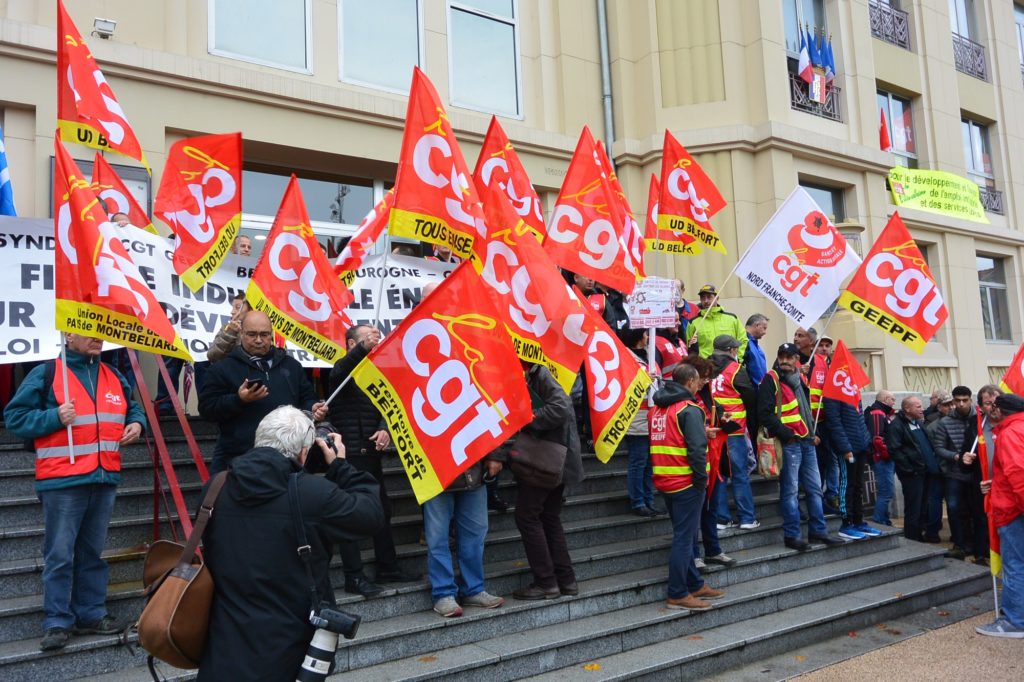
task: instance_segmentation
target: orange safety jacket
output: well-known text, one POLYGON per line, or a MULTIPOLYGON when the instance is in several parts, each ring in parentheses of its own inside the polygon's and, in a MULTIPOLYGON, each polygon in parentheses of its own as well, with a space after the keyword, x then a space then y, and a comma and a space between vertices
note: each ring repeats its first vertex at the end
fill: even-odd
POLYGON ((740 434, 747 429, 747 412, 739 393, 733 384, 735 376, 741 368, 739 362, 733 361, 711 382, 711 390, 714 401, 721 405, 725 413, 730 415, 731 419, 741 427, 740 434))
MULTIPOLYGON (((100 468, 110 472, 119 472, 121 468, 119 444, 124 432, 128 403, 117 375, 103 363, 99 365, 95 402, 74 373, 68 372, 68 397, 74 401, 76 416, 71 429, 74 447, 72 452, 66 427, 47 435, 34 440, 36 451, 36 480, 86 475, 100 468)), ((56 361, 53 389, 58 405, 64 402, 64 379, 60 360, 56 361)))
MULTIPOLYGON (((688 400, 684 400, 665 407, 654 406, 650 408, 649 418, 650 430, 650 452, 653 471, 653 485, 661 492, 674 493, 693 486, 693 471, 690 465, 685 439, 678 422, 679 413, 688 405, 700 408, 698 403, 688 400)), ((710 461, 706 466, 706 471, 710 473, 710 461)))
POLYGON ((823 389, 825 384, 828 368, 827 360, 825 354, 818 354, 811 359, 811 369, 807 381, 810 392, 810 406, 812 413, 818 421, 824 421, 823 400, 823 389))
MULTIPOLYGON (((808 426, 803 419, 800 413, 798 400, 792 389, 780 379, 774 368, 767 373, 775 381, 777 388, 776 398, 777 402, 777 409, 780 409, 780 421, 793 432, 796 437, 801 438, 808 437, 810 433, 808 426)), ((801 374, 801 381, 806 383, 805 377, 801 374)))

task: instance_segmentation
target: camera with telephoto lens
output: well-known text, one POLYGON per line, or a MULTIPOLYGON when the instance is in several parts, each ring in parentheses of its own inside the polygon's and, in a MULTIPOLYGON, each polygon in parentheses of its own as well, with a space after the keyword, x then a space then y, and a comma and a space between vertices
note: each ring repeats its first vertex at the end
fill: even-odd
POLYGON ((297 682, 314 682, 325 679, 333 667, 339 634, 349 640, 354 638, 361 621, 360 616, 332 608, 327 603, 322 603, 318 611, 310 611, 309 622, 317 628, 307 649, 306 655, 296 677, 297 682))
MULTIPOLYGON (((308 473, 318 474, 327 472, 328 467, 323 449, 315 440, 307 455, 304 468, 308 473)), ((336 456, 338 452, 331 435, 338 432, 328 421, 315 422, 310 411, 304 411, 307 417, 314 421, 315 429, 314 439, 322 439, 336 456)))

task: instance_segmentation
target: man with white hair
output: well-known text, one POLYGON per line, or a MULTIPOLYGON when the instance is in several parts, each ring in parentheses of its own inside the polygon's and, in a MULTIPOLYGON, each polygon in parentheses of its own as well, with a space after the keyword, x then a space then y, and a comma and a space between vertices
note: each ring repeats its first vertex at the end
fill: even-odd
POLYGON ((210 612, 209 639, 198 673, 198 680, 294 679, 315 630, 309 621, 311 603, 310 586, 293 523, 289 491, 290 480, 293 476, 309 551, 309 560, 320 603, 335 606, 328 570, 331 546, 344 541, 353 541, 373 535, 385 522, 377 484, 370 474, 355 470, 346 460, 341 436, 331 434, 331 444, 315 437, 313 422, 301 411, 291 406, 280 406, 263 418, 256 429, 254 449, 234 459, 204 535, 204 555, 216 588, 210 612), (301 469, 312 446, 321 448, 328 468, 323 477, 308 474, 301 469))

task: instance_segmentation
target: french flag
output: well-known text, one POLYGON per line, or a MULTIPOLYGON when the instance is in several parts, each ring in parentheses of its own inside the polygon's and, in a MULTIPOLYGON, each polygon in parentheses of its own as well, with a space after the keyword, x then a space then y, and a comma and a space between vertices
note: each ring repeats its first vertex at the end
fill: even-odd
POLYGON ((805 31, 801 31, 801 47, 799 55, 798 68, 798 74, 800 78, 809 84, 813 82, 813 71, 807 39, 805 31))

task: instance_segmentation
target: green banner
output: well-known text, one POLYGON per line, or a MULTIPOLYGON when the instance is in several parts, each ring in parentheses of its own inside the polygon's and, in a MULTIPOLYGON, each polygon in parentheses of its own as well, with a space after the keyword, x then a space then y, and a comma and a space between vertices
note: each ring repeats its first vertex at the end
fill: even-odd
POLYGON ((917 209, 986 224, 990 223, 980 200, 979 186, 972 181, 954 174, 942 171, 910 169, 901 167, 895 167, 889 170, 889 178, 893 200, 897 206, 917 209))

